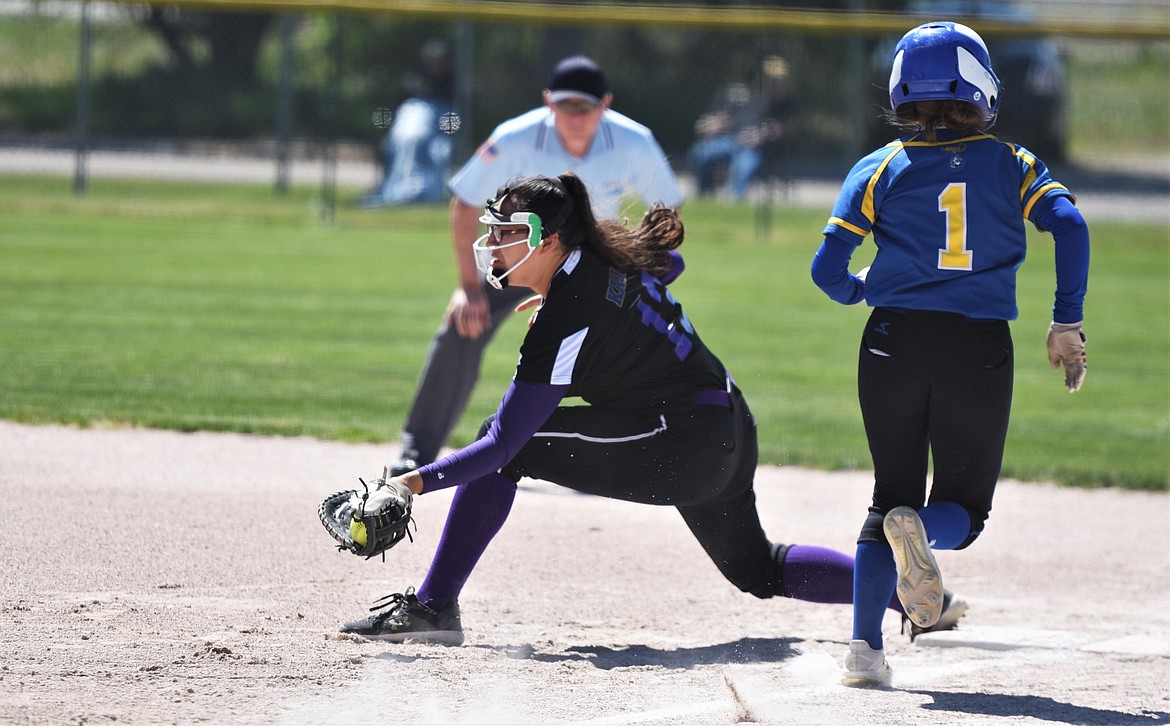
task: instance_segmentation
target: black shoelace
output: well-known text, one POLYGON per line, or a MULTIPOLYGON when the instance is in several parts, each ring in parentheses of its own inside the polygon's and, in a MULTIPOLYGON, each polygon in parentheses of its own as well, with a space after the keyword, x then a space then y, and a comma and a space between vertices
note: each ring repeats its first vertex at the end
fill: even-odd
POLYGON ((393 593, 385 596, 375 601, 373 605, 368 609, 371 613, 379 610, 388 609, 385 615, 393 614, 400 610, 405 608, 412 600, 418 602, 413 587, 407 589, 405 593, 393 593))

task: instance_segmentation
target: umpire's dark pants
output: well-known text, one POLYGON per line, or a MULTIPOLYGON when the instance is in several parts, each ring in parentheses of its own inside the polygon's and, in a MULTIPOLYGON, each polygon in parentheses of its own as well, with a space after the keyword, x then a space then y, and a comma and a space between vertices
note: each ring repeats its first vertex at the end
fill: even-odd
POLYGON ((974 322, 958 314, 923 311, 898 312, 876 307, 866 324, 859 353, 858 386, 860 403, 874 467, 875 485, 872 504, 860 540, 884 541, 881 524, 885 513, 897 506, 923 507, 926 502, 928 461, 933 455, 934 475, 928 501, 952 501, 964 506, 972 518, 972 533, 981 531, 990 511, 1003 456, 1012 398, 1014 355, 1010 330, 1006 321, 974 322))
POLYGON ((515 306, 533 293, 528 288, 511 287, 498 291, 483 282, 490 308, 491 327, 476 339, 460 336, 454 327, 444 324, 433 337, 401 438, 403 453, 414 457, 419 465, 429 463, 435 459, 465 410, 478 378, 484 351, 498 329, 514 311, 515 306))
POLYGON ((516 480, 523 476, 553 482, 582 492, 639 503, 674 506, 721 573, 742 591, 761 597, 781 596, 780 556, 764 534, 756 507, 753 484, 758 455, 755 421, 738 389, 729 394, 729 405, 686 404, 656 413, 632 413, 592 406, 560 407, 502 472, 516 480))

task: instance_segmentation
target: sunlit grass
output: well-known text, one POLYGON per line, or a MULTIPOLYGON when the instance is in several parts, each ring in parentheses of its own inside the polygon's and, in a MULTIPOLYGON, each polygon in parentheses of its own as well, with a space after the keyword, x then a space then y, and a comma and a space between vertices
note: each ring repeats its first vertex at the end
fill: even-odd
MULTIPOLYGON (((455 282, 444 206, 371 211, 342 206, 332 226, 322 225, 316 190, 299 188, 280 198, 267 186, 94 181, 89 195, 74 197, 65 179, 0 178, 0 417, 24 422, 224 430, 368 441, 394 441, 405 416, 429 342, 455 282)), ((704 338, 735 374, 759 421, 762 456, 766 463, 868 469, 869 458, 856 401, 856 349, 865 307, 842 307, 828 300, 809 280, 808 268, 828 210, 779 209, 763 242, 753 208, 693 201, 685 207, 687 271, 673 287, 704 338)), ((1158 225, 1094 223, 1093 267, 1086 310, 1090 371, 1085 389, 1071 397, 1048 367, 1043 343, 1054 285, 1051 237, 1037 233, 1020 276, 1020 319, 1013 324, 1017 349, 1017 385, 1004 475, 1079 484, 1165 489, 1170 485, 1170 317, 1168 229, 1158 225)), ((486 355, 481 382, 452 440, 457 444, 469 442, 509 382, 524 326, 519 318, 505 325, 486 355)))

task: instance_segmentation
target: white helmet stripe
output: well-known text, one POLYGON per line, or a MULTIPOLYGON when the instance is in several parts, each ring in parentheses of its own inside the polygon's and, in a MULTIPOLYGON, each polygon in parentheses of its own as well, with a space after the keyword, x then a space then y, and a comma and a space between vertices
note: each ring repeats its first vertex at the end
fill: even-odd
POLYGON ((956 46, 959 76, 968 83, 976 87, 983 93, 989 104, 994 104, 994 100, 997 94, 997 85, 994 78, 988 70, 981 64, 977 58, 962 46, 956 46))
POLYGON ((896 86, 901 82, 902 74, 902 64, 905 54, 905 50, 899 50, 893 61, 892 67, 887 90, 891 95, 894 91, 896 86))
POLYGON ((960 23, 953 23, 953 27, 954 31, 962 34, 978 44, 982 48, 984 52, 990 55, 986 45, 979 34, 970 27, 960 23))

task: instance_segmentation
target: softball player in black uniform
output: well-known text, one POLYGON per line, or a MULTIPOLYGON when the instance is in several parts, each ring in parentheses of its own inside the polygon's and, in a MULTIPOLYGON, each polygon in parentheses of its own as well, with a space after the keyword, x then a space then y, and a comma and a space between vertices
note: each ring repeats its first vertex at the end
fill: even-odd
MULTIPOLYGON (((396 479, 417 494, 458 485, 436 554, 421 588, 391 595, 373 609, 383 612, 342 626, 341 631, 389 641, 418 640, 461 644, 463 637, 457 598, 473 567, 507 517, 521 476, 546 480, 587 493, 639 503, 674 506, 722 574, 739 589, 762 598, 785 596, 809 601, 847 603, 852 598, 852 557, 821 547, 773 544, 765 535, 757 513, 753 485, 757 454, 756 426, 746 402, 720 360, 707 349, 666 285, 682 272, 682 225, 674 210, 652 207, 636 231, 611 222, 595 222, 585 187, 578 177, 568 172, 556 178, 528 177, 502 190, 481 219, 490 231, 474 243, 478 265, 493 286, 524 285, 544 298, 524 341, 514 378, 499 407, 472 445, 396 479), (567 396, 583 398, 588 406, 560 406, 567 396)), ((887 604, 900 611, 896 598, 887 604)))
POLYGON ((847 685, 886 685, 891 680, 880 633, 886 599, 895 591, 915 628, 931 628, 950 605, 931 549, 960 549, 970 544, 985 527, 1002 461, 1012 397, 1014 354, 1008 321, 1016 318, 1015 277, 1026 251, 1024 219, 1053 234, 1056 245, 1056 294, 1048 340, 1049 359, 1054 369, 1063 366, 1068 391, 1079 390, 1086 371, 1081 324, 1089 261, 1089 233, 1069 191, 1051 178, 1045 165, 1024 148, 982 133, 994 121, 1000 90, 985 44, 971 28, 952 22, 924 24, 906 34, 895 50, 889 88, 895 123, 913 132, 860 159, 845 181, 812 268, 814 281, 835 300, 849 305, 864 301, 875 308, 862 332, 858 378, 859 398, 875 471, 874 496, 857 547, 853 631, 843 682, 847 685), (861 277, 848 272, 849 257, 871 232, 878 250, 872 266, 861 277), (926 500, 928 459, 935 465, 930 497, 926 500))

